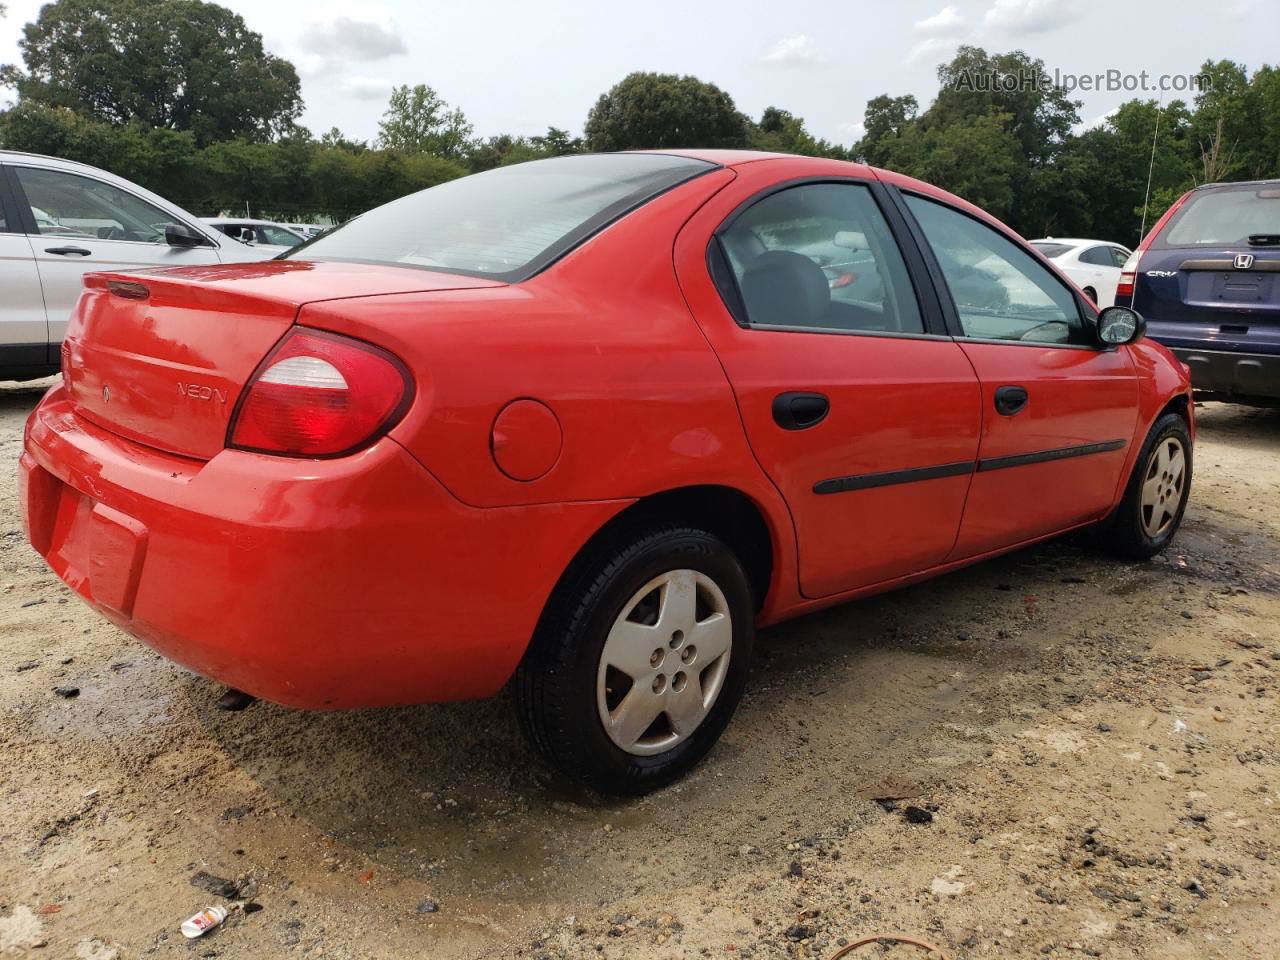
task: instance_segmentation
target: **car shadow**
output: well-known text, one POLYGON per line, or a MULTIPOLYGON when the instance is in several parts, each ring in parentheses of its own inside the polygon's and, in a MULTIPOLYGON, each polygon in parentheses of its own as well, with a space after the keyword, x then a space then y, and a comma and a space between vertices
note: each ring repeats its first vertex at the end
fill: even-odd
MULTIPOLYGON (((1055 662, 1045 647, 1057 633, 1044 627, 1044 617, 1074 604, 1065 593, 1087 582, 1138 582, 1151 575, 1141 568, 1114 565, 1066 539, 1001 558, 941 579, 791 621, 760 633, 746 698, 721 742, 702 765, 680 784, 644 799, 597 796, 547 771, 521 737, 509 692, 485 702, 332 713, 300 712, 260 703, 237 715, 214 709, 217 687, 192 677, 185 689, 199 722, 236 766, 282 807, 350 850, 445 893, 483 889, 509 903, 541 903, 563 894, 566 882, 582 890, 625 884, 626 866, 594 854, 608 831, 642 831, 660 845, 673 804, 686 815, 718 826, 708 834, 709 846, 769 843, 780 828, 800 836, 828 832, 876 796, 915 796, 923 790, 922 764, 936 752, 940 727, 983 701, 988 677, 1035 674, 1055 662), (829 811, 823 822, 771 822, 797 791, 831 800, 805 809, 829 811), (564 863, 572 863, 572 880, 565 880, 564 863)), ((948 765, 978 758, 990 739, 985 735, 946 745, 948 765)), ((693 864, 672 865, 672 883, 693 864)), ((1054 692, 1059 697, 1077 688, 1069 681, 1054 692)))

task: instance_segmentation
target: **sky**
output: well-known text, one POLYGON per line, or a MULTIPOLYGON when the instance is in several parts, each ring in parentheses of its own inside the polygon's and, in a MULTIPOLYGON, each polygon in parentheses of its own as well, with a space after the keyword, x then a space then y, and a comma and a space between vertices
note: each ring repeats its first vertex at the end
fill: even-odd
MULTIPOLYGON (((392 85, 426 83, 465 113, 479 135, 543 133, 549 125, 580 133, 588 111, 600 94, 633 70, 688 73, 721 86, 753 118, 772 104, 802 117, 813 134, 847 146, 859 138, 866 101, 880 94, 914 94, 924 108, 937 91, 936 68, 963 43, 977 44, 992 52, 1020 49, 1068 75, 1094 75, 1111 69, 1125 74, 1188 75, 1207 59, 1234 59, 1250 68, 1280 60, 1278 0, 1179 0, 850 0, 820 5, 770 0, 647 0, 643 3, 537 0, 498 3, 485 0, 368 0, 344 4, 298 0, 223 0, 263 36, 267 49, 292 61, 299 71, 306 108, 301 122, 318 135, 335 126, 354 139, 373 139, 392 85)), ((0 63, 18 62, 20 29, 42 6, 35 0, 3 0, 10 10, 0 22, 0 63)), ((1161 93, 1103 89, 1076 92, 1083 126, 1100 122, 1122 102, 1138 95, 1159 99, 1161 93)))

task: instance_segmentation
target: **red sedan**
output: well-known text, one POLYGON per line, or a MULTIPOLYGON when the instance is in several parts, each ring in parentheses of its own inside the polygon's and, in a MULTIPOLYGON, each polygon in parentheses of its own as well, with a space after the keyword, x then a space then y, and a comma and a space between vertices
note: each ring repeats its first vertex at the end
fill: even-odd
POLYGON ((1187 373, 1124 307, 1098 312, 1050 263, 997 221, 959 198, 897 174, 842 162, 737 152, 704 151, 575 156, 501 168, 402 198, 268 263, 90 275, 62 348, 64 377, 31 414, 20 464, 28 538, 56 572, 107 618, 177 662, 248 693, 297 708, 348 708, 490 696, 512 679, 528 734, 558 767, 605 791, 642 792, 675 779, 712 747, 742 695, 756 627, 918 580, 1090 524, 1108 548, 1132 558, 1152 556, 1175 534, 1189 493, 1194 419, 1187 373))

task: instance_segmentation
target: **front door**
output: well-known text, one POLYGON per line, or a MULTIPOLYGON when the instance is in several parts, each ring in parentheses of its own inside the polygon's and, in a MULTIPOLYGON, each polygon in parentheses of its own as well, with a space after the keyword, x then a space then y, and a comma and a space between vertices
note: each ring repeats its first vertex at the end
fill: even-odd
POLYGON ((934 199, 906 192, 900 194, 928 244, 943 278, 950 323, 981 384, 982 437, 964 519, 951 559, 974 556, 1099 518, 1114 503, 1136 422, 1138 383, 1128 348, 1099 347, 1074 292, 1018 242, 976 217, 934 199))
POLYGON ((677 243, 677 269, 694 313, 719 355, 736 395, 752 450, 790 506, 798 539, 800 588, 807 597, 827 596, 910 574, 941 562, 954 546, 978 444, 980 391, 964 352, 938 328, 937 302, 918 299, 904 254, 894 230, 877 185, 853 179, 801 183, 778 190, 763 186, 771 178, 767 161, 749 166, 688 225, 677 243), (751 203, 753 180, 763 189, 751 203), (708 252, 715 278, 708 278, 708 252))
POLYGON ((64 336, 67 322, 80 294, 83 276, 86 272, 217 263, 219 258, 214 246, 187 248, 169 246, 164 239, 165 228, 175 217, 148 202, 116 186, 84 175, 42 167, 14 165, 12 169, 20 201, 25 198, 34 226, 27 227, 43 287, 51 344, 58 345, 64 336))

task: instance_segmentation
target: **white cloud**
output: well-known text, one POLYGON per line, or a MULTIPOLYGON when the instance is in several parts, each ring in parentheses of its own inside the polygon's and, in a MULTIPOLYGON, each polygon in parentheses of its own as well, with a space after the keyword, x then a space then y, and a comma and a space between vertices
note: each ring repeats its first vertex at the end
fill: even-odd
POLYGON ((1001 29, 1011 34, 1032 34, 1048 31, 1082 18, 1085 12, 1077 0, 995 0, 985 16, 985 26, 1001 29))
POLYGON ((1078 135, 1087 131, 1102 126, 1119 111, 1119 107, 1115 107, 1100 115, 1084 121, 1073 128, 1073 133, 1078 135))
POLYGON ((389 80, 380 77, 352 76, 342 80, 340 87, 342 93, 355 99, 362 100, 381 100, 389 98, 390 92, 393 85, 389 80))
POLYGON ((782 39, 769 51, 760 58, 762 63, 785 66, 812 66, 824 63, 826 59, 815 47, 807 35, 802 34, 794 37, 782 39))
POLYGON ((303 52, 334 61, 375 61, 407 53, 408 49, 395 24, 388 20, 357 19, 346 15, 340 15, 322 20, 313 20, 303 28, 298 40, 298 46, 303 52))
POLYGON ((963 30, 965 21, 954 5, 948 5, 935 15, 916 21, 913 28, 916 33, 923 36, 954 36, 963 30))
POLYGON ((940 62, 948 58, 949 54, 958 46, 958 38, 934 36, 925 38, 914 45, 909 52, 907 58, 907 63, 915 63, 928 58, 940 62))
POLYGON ((841 141, 852 144, 862 139, 866 132, 865 122, 859 121, 852 122, 842 123, 837 126, 837 132, 841 141))

